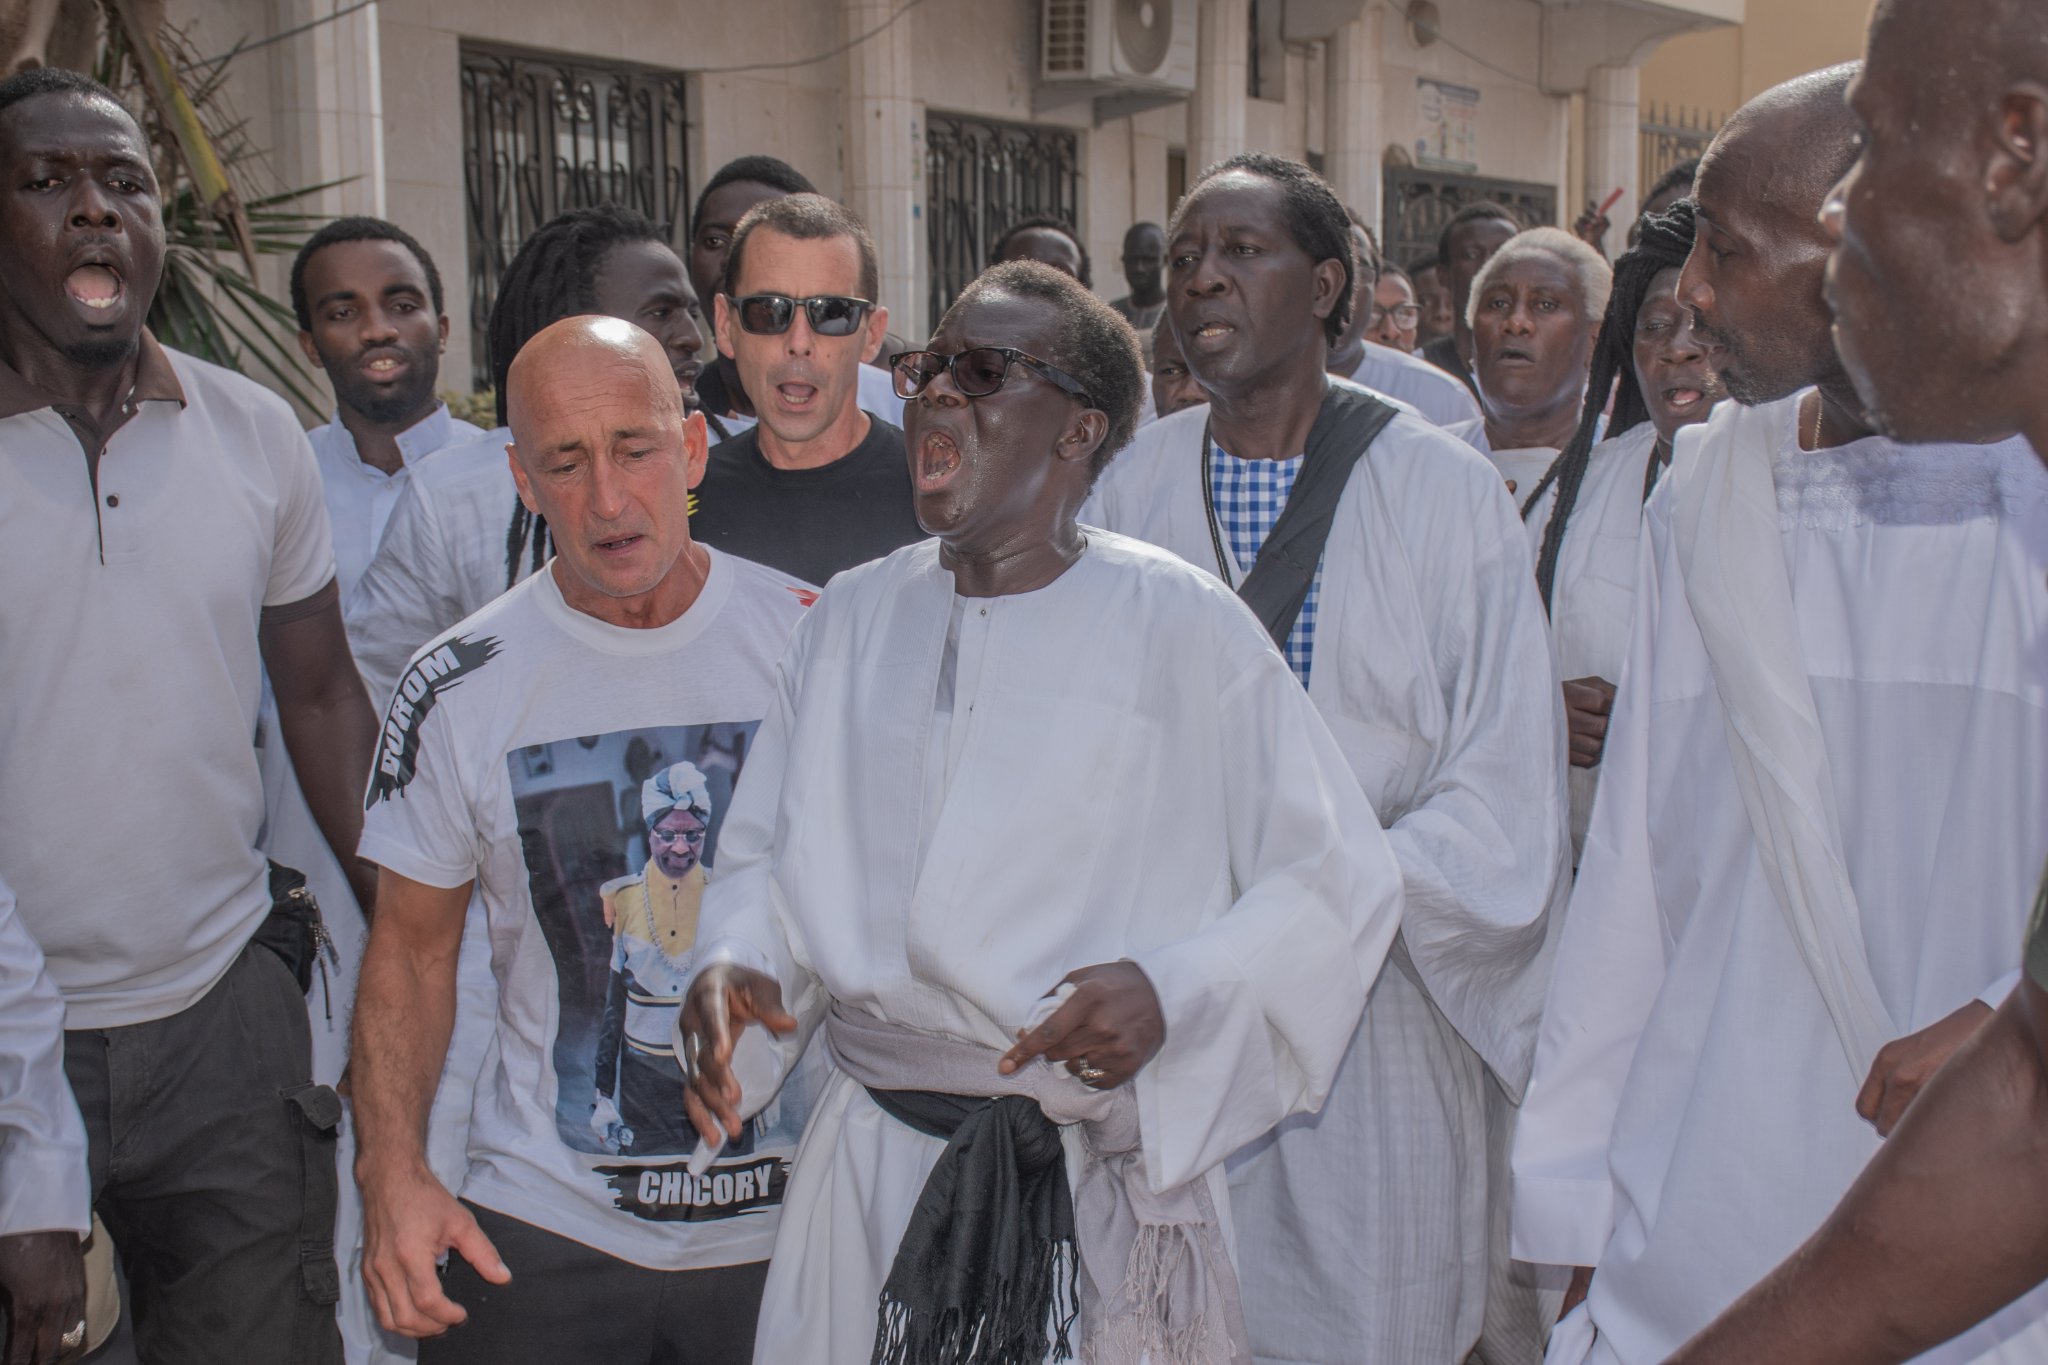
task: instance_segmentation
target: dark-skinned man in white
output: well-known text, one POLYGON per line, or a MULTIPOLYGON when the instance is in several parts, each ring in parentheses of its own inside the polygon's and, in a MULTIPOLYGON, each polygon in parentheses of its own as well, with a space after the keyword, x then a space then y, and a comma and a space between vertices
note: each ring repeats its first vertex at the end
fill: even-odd
MULTIPOLYGON (((621 797, 651 808, 641 780, 649 763, 743 753, 773 697, 774 664, 810 591, 785 575, 692 542, 686 503, 705 461, 704 418, 686 410, 659 341, 623 319, 583 316, 552 323, 521 348, 508 373, 511 472, 525 506, 548 522, 556 554, 529 578, 422 649, 396 689, 368 799, 362 855, 385 869, 354 1017, 356 1165, 365 1211, 363 1274, 384 1329, 420 1339, 423 1365, 590 1358, 630 1365, 679 1360, 734 1365, 750 1354, 755 1311, 801 1105, 785 1086, 781 1110, 749 1131, 745 1152, 691 1173, 695 1139, 684 1124, 623 1133, 611 1078, 594 1073, 615 943, 602 883, 645 864, 642 821, 618 833, 621 797), (487 929, 498 996, 490 1051, 469 1129, 467 1174, 453 1191, 429 1167, 424 1131, 457 1009, 457 957, 473 890, 487 929), (599 794, 586 819, 569 819, 564 784, 599 794)), ((637 1066, 672 1074, 674 1112, 682 1108, 682 1074, 665 1046, 695 943, 691 918, 647 891, 628 930, 653 935, 670 968, 638 975, 626 1005, 637 1066)), ((716 873, 717 845, 707 834, 701 860, 716 873)))
MULTIPOLYGON (((1988 440, 2016 429, 2048 460, 2048 32, 2031 0, 1886 0, 1873 16, 1866 63, 1847 100, 1862 133, 1859 157, 1822 212, 1837 245, 1827 272, 1836 346, 1878 423, 1904 441, 1988 440)), ((1896 1365, 1954 1337, 2048 1277, 2048 1007, 2048 897, 2036 898, 2019 985, 1952 1056, 1937 1050, 1873 1097, 1897 1118, 1884 1145, 1819 1231, 1672 1359, 1679 1365, 1896 1365)), ((2012 1360, 2036 1360, 2048 1342, 2048 1324, 2002 1346, 2012 1360)))
POLYGON ((949 309, 927 348, 895 357, 920 520, 935 537, 839 576, 800 626, 724 835, 726 864, 704 901, 705 967, 688 991, 681 1049, 698 1062, 688 1101, 707 1142, 738 1132, 775 1072, 748 1059, 796 1055, 814 1025, 838 1066, 806 1130, 764 1299, 756 1365, 920 1365, 947 1358, 1035 1362, 1069 1353, 1098 1365, 1242 1361, 1246 1348, 1224 1219, 1223 1158, 1273 1123, 1319 1104, 1393 933, 1399 874, 1327 730, 1250 614, 1212 579, 1152 547, 1075 522, 1090 484, 1134 429, 1142 383, 1138 342, 1125 322, 1071 278, 1035 262, 989 269, 949 309))
POLYGON ((1253 154, 1211 167, 1183 201, 1168 234, 1168 311, 1188 366, 1212 401, 1150 424, 1099 487, 1085 519, 1166 547, 1233 586, 1260 614, 1336 737, 1395 849, 1405 886, 1401 944, 1380 977, 1347 1061, 1321 1113, 1294 1119, 1232 1161, 1233 1214, 1255 1353, 1261 1361, 1390 1364, 1463 1360, 1484 1340, 1489 1358, 1533 1355, 1543 1327, 1534 1287, 1514 1281, 1506 1256, 1504 1161, 1513 1104, 1528 1076, 1545 986, 1551 903, 1566 879, 1565 744, 1559 685, 1516 511, 1493 467, 1458 439, 1324 371, 1357 298, 1348 217, 1328 186, 1301 164, 1253 154))
MULTIPOLYGON (((1832 242, 1818 218, 1832 186, 1857 158, 1858 132, 1845 101, 1854 65, 1809 73, 1764 92, 1733 114, 1705 155, 1694 188, 1696 238, 1676 285, 1731 399, 1674 436, 1673 465, 1645 507, 1629 644, 1515 1155, 1514 1247, 1530 1259, 1592 1268, 1584 1301, 1559 1323, 1548 1350, 1552 1365, 1654 1365, 1678 1348, 1818 1226, 1880 1146, 1930 1054, 1942 1055, 2007 995, 2048 836, 2037 643, 2048 620, 2038 553, 2048 534, 2048 477, 2024 442, 1905 444, 1880 433, 1837 348, 1823 286, 1832 242)), ((1976 1361, 1998 1342, 1985 1334, 1947 1344, 1926 1363, 1976 1361)))
MULTIPOLYGON (((12 586, 0 610, 0 866, 64 1002, 64 1066, 87 1131, 90 1198, 124 1250, 140 1359, 159 1365, 218 1359, 212 1343, 227 1339, 248 1359, 338 1362, 333 1254, 335 1094, 312 1080, 306 1000, 289 958, 310 967, 312 925, 275 914, 269 871, 256 845, 264 810, 254 737, 264 674, 314 822, 360 898, 376 881, 354 856, 361 815, 354 794, 375 742, 375 720, 342 633, 334 557, 313 454, 289 405, 248 378, 159 345, 145 324, 164 272, 164 206, 149 138, 114 95, 82 74, 38 67, 0 83, 0 574, 12 586)), ((0 1236, 0 1285, 19 1307, 80 1253, 72 1223, 34 1231, 35 1247, 0 1236)), ((66 1322, 57 1340, 75 1345, 85 1328, 66 1322)))

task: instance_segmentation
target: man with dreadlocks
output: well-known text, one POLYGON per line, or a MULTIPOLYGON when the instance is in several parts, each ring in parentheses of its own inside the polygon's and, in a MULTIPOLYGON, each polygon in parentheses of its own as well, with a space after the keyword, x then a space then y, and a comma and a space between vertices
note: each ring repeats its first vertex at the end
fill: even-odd
MULTIPOLYGON (((664 230, 633 211, 606 204, 566 212, 535 231, 516 253, 500 282, 487 333, 500 426, 473 442, 450 447, 419 463, 391 518, 376 554, 347 601, 346 613, 352 644, 371 691, 382 702, 418 646, 484 605, 546 561, 546 528, 520 505, 506 457, 505 379, 516 353, 534 334, 563 317, 591 313, 622 317, 654 335, 667 355, 686 402, 693 403, 704 335, 701 304, 664 230)), ((707 416, 712 441, 724 440, 730 431, 707 416)))
POLYGON ((1612 291, 1594 353, 1584 411, 1577 431, 1522 505, 1535 554, 1537 579, 1559 654, 1570 743, 1571 818, 1575 856, 1583 848, 1608 721, 1632 620, 1638 537, 1644 502, 1670 460, 1673 440, 1681 427, 1703 421, 1723 392, 1708 349, 1695 335, 1692 316, 1675 297, 1678 274, 1693 243, 1694 223, 1690 201, 1644 223, 1641 243, 1615 261, 1612 291), (1604 441, 1597 441, 1610 398, 1613 404, 1604 441))
MULTIPOLYGON (((1703 1326, 1820 1224, 1876 1150, 1898 1113, 1885 1097, 2007 995, 2048 828, 2047 722, 2032 645, 2048 622, 2036 549, 2048 538, 2048 478, 2024 442, 1903 446, 1879 434, 1833 343, 1822 280, 1832 242, 1817 218, 1830 187, 1856 157, 1857 129, 1844 101, 1853 66, 1789 81, 1740 109, 1708 149, 1695 186, 1697 237, 1678 284, 1733 400, 1678 436, 1672 468, 1647 505, 1629 649, 1585 853, 1563 934, 1515 1154, 1515 1250, 1528 1261, 1593 1267, 1586 1300, 1556 1327, 1552 1365, 1655 1365, 1703 1326)), ((1925 1360, 1974 1360, 1981 1343, 1925 1360)))

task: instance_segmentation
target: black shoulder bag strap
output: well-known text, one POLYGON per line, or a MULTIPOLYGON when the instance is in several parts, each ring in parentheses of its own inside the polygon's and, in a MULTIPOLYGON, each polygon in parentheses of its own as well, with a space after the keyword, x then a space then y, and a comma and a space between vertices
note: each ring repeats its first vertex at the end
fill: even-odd
MULTIPOLYGON (((1335 511, 1356 463, 1397 413, 1396 408, 1353 386, 1332 383, 1309 434, 1302 465, 1286 503, 1237 592, 1266 627, 1277 645, 1284 649, 1302 609, 1334 521, 1335 511)), ((1230 575, 1214 505, 1211 472, 1213 440, 1205 423, 1201 466, 1204 500, 1220 575, 1229 583, 1230 575)))

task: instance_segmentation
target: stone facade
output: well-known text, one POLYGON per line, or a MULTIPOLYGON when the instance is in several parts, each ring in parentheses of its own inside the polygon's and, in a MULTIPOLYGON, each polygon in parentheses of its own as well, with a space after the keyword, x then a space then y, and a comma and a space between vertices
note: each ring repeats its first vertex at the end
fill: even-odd
MULTIPOLYGON (((1122 292, 1117 260, 1123 230, 1136 219, 1166 220, 1172 184, 1213 159, 1251 148, 1317 162, 1368 221, 1381 221, 1383 166, 1411 161, 1433 110, 1424 80, 1461 90, 1456 111, 1476 175, 1552 187, 1561 218, 1617 184, 1633 195, 1636 68, 1665 37, 1743 20, 1742 0, 1439 0, 1435 35, 1408 23, 1406 0, 1151 0, 1196 7, 1199 27, 1192 97, 1125 114, 1109 102, 1050 103, 1037 77, 1041 0, 918 0, 891 24, 902 0, 387 0, 354 7, 332 0, 172 0, 172 13, 204 53, 276 37, 234 61, 230 93, 283 184, 342 182, 318 196, 317 211, 377 213, 405 225, 431 249, 454 293, 467 277, 468 239, 461 56, 466 43, 686 73, 690 192, 727 158, 756 151, 780 156, 857 209, 875 230, 882 254, 883 295, 900 335, 920 336, 930 323, 925 146, 928 113, 1070 129, 1077 143, 1078 221, 1105 296, 1122 292), (1266 48, 1259 99, 1247 93, 1250 37, 1261 21, 1285 43, 1266 48)), ((444 375, 456 387, 471 373, 472 328, 459 296, 444 375)))

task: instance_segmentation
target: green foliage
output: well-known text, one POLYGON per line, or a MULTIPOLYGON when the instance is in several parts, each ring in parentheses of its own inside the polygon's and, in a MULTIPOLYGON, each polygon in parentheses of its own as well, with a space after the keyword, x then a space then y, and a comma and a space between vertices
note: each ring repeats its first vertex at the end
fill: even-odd
POLYGON ((137 35, 117 0, 104 0, 95 76, 114 89, 137 114, 150 141, 163 199, 167 252, 163 277, 148 322, 163 343, 266 382, 312 414, 323 412, 325 402, 296 344, 297 323, 288 305, 266 294, 255 279, 257 259, 264 256, 293 256, 326 216, 297 211, 291 206, 333 186, 281 189, 261 149, 251 142, 225 91, 225 76, 235 54, 210 62, 198 61, 182 33, 167 24, 154 35, 137 35))
MULTIPOLYGON (((218 232, 187 187, 166 202, 166 255, 163 279, 150 314, 150 327, 165 344, 266 381, 309 411, 319 414, 324 403, 296 345, 297 323, 288 305, 264 293, 244 270, 242 257, 227 250, 218 232)), ((249 203, 248 217, 255 254, 292 256, 323 218, 275 208, 312 191, 296 191, 249 203)))
POLYGON ((487 430, 498 426, 495 389, 487 387, 472 393, 462 393, 445 389, 440 396, 447 404, 453 416, 487 430))

